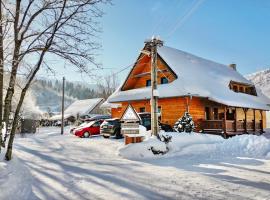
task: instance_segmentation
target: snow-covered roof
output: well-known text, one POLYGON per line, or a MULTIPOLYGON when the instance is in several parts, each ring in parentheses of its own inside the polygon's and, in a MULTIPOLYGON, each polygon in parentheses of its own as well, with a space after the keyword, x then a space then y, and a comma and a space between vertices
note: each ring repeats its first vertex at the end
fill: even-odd
POLYGON ((109 109, 114 108, 122 107, 121 106, 121 104, 114 103, 110 103, 107 101, 106 101, 99 107, 102 108, 108 109, 109 107, 109 109))
POLYGON ((91 113, 91 111, 104 101, 104 99, 102 98, 93 98, 95 99, 90 99, 78 100, 74 102, 68 107, 66 108, 65 113, 67 115, 74 116, 75 118, 78 114, 80 116, 85 115, 91 113))
MULTIPOLYGON (((190 94, 194 96, 210 98, 208 99, 230 106, 252 108, 267 110, 269 110, 270 100, 265 96, 261 92, 257 87, 257 96, 241 93, 237 93, 229 89, 229 82, 232 81, 253 85, 252 82, 243 77, 242 75, 228 66, 211 61, 170 47, 163 46, 158 48, 158 55, 164 60, 177 76, 177 79, 170 83, 166 84, 158 85, 159 98, 173 97, 180 96, 185 96, 190 94)), ((122 85, 108 98, 108 102, 112 103, 116 102, 147 99, 150 99, 151 92, 151 88, 147 87, 121 91, 122 85)))

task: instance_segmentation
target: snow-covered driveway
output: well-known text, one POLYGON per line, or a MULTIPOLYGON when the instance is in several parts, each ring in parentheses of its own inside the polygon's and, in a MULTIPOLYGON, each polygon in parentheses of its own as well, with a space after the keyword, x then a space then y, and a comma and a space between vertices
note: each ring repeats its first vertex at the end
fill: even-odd
MULTIPOLYGON (((27 199, 106 199, 112 200, 117 199, 220 199, 269 199, 270 195, 270 160, 256 160, 236 159, 224 162, 211 160, 211 163, 206 160, 200 160, 196 163, 192 162, 187 159, 156 161, 149 162, 133 161, 125 159, 119 156, 116 150, 123 145, 123 140, 105 139, 98 137, 87 139, 81 139, 69 134, 61 135, 59 129, 52 128, 41 129, 39 133, 27 138, 16 138, 16 142, 14 154, 18 158, 17 163, 27 167, 21 169, 20 174, 26 175, 30 172, 32 179, 25 177, 25 184, 32 185, 32 192, 31 197, 22 194, 20 200, 27 199)), ((20 199, 14 195, 20 194, 10 194, 11 199, 15 198, 20 199)), ((0 186, 2 194, 2 190, 1 179, 0 175, 0 186)), ((0 199, 4 196, 1 194, 0 199)))

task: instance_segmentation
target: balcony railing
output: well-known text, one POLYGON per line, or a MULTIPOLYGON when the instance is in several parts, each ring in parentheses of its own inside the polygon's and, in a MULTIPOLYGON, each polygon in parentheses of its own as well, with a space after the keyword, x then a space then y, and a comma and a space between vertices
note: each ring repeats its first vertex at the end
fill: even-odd
POLYGON ((246 125, 245 122, 244 120, 240 120, 236 122, 236 126, 235 124, 235 120, 200 120, 198 124, 198 129, 206 131, 217 132, 246 132, 244 131, 251 132, 259 132, 263 130, 262 121, 262 120, 254 122, 253 120, 251 121, 247 121, 246 125), (226 127, 225 125, 226 123, 226 127))

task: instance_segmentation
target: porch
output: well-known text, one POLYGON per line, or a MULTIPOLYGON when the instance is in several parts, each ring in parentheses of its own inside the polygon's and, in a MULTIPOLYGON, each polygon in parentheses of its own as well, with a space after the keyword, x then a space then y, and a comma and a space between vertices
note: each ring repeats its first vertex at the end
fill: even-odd
POLYGON ((217 134, 221 134, 225 136, 235 135, 242 134, 263 134, 263 111, 254 109, 242 108, 222 107, 224 108, 206 108, 205 115, 205 119, 198 122, 198 131, 202 132, 217 134))

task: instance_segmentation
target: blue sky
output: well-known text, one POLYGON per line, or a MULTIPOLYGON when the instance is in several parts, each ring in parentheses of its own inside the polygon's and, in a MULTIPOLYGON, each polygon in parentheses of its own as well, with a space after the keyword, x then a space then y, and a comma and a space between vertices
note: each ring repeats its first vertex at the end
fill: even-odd
MULTIPOLYGON (((158 35, 164 40, 164 44, 223 64, 229 64, 233 62, 237 64, 237 68, 240 73, 245 74, 268 68, 270 64, 270 1, 266 0, 143 0, 113 0, 113 6, 108 5, 104 7, 105 14, 101 21, 101 25, 103 32, 100 36, 100 41, 103 46, 98 60, 102 62, 104 68, 113 68, 97 72, 100 74, 110 74, 116 72, 134 62, 144 44, 145 39, 149 38, 153 35, 158 35)), ((71 80, 82 80, 82 75, 76 75, 71 71, 66 71, 67 78, 71 80)), ((125 70, 119 74, 119 80, 123 79, 130 70, 125 70)), ((84 77, 83 80, 89 82, 94 82, 93 79, 84 77)))

